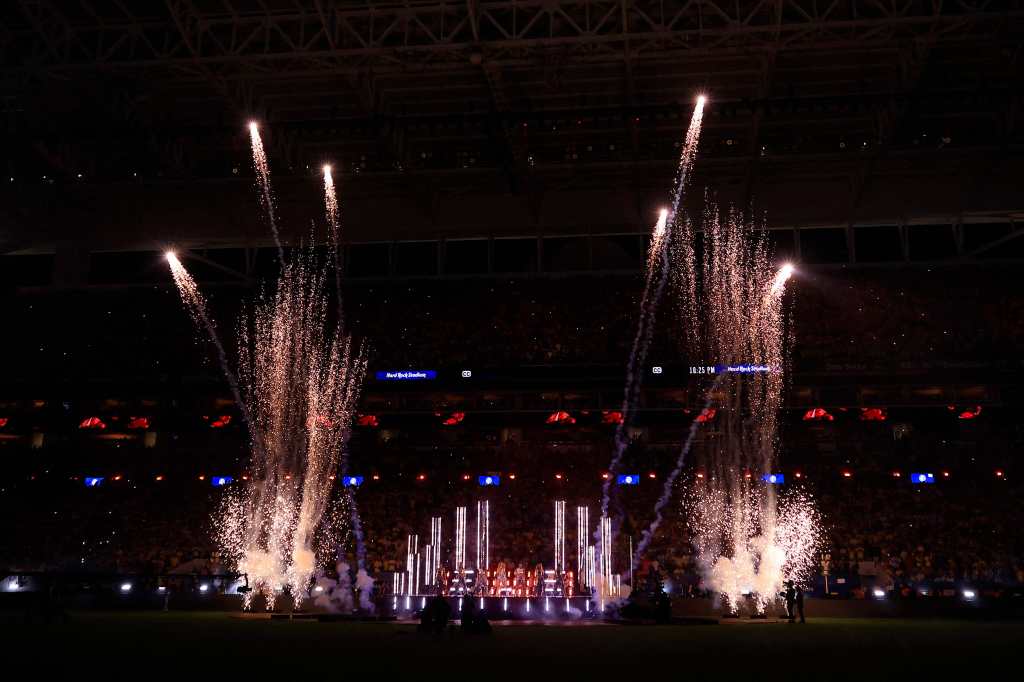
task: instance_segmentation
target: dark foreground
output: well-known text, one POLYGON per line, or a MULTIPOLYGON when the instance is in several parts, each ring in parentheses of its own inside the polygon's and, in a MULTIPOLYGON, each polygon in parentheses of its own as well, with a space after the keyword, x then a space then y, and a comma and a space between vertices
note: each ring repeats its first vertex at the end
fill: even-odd
POLYGON ((1 624, 0 631, 8 663, 24 662, 40 680, 50 671, 60 670, 107 678, 133 678, 184 674, 192 678, 270 674, 342 676, 360 675, 379 680, 618 680, 647 679, 670 680, 712 675, 717 679, 905 679, 927 674, 933 679, 953 679, 1001 672, 1013 675, 1015 649, 1024 639, 1024 622, 872 619, 820 619, 802 626, 783 623, 649 626, 593 625, 576 626, 496 625, 492 636, 466 637, 456 630, 441 636, 420 636, 411 625, 388 623, 325 623, 244 618, 224 613, 82 613, 71 613, 69 622, 46 625, 1 624))

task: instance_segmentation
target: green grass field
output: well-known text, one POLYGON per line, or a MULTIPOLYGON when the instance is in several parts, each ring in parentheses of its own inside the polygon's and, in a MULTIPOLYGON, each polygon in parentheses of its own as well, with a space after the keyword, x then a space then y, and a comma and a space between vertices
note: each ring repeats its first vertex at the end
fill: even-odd
POLYGON ((498 625, 489 637, 464 637, 457 631, 437 637, 419 635, 411 625, 246 619, 223 613, 74 613, 68 623, 44 625, 3 624, 0 630, 7 661, 19 660, 38 665, 40 670, 88 671, 109 678, 145 679, 153 674, 206 677, 307 675, 388 680, 681 680, 697 676, 701 679, 917 679, 922 675, 940 679, 987 679, 995 675, 1015 677, 1016 658, 1024 639, 1024 623, 877 619, 873 620, 825 619, 798 625, 769 623, 690 626, 588 626, 498 625))

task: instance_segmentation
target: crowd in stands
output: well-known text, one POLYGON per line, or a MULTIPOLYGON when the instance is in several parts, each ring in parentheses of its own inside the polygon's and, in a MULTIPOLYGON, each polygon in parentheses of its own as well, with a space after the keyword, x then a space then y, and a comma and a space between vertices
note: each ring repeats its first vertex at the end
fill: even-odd
MULTIPOLYGON (((795 438, 797 450, 784 450, 779 468, 789 472, 787 487, 800 486, 812 494, 821 513, 824 544, 818 560, 827 562, 830 593, 852 597, 870 596, 872 590, 928 592, 968 585, 995 590, 1022 586, 1024 550, 1019 531, 1024 515, 1015 501, 1020 487, 1011 476, 995 477, 982 458, 958 452, 933 461, 938 480, 931 485, 912 485, 909 467, 926 465, 924 458, 934 444, 922 436, 920 446, 908 448, 889 437, 889 449, 883 436, 824 455, 795 438)), ((447 453, 409 465, 408 456, 392 445, 378 444, 373 456, 383 474, 380 481, 366 482, 356 493, 365 535, 368 567, 373 576, 404 570, 407 536, 416 532, 425 545, 432 516, 440 516, 450 542, 456 506, 467 506, 471 549, 477 499, 491 500, 491 563, 531 566, 552 563, 553 500, 566 499, 567 554, 571 566, 575 560, 575 505, 589 506, 592 530, 596 529, 607 446, 578 447, 568 454, 551 445, 524 444, 466 455, 447 453), (475 473, 494 470, 506 474, 499 488, 479 488, 475 473), (517 479, 508 479, 514 461, 517 479)), ((0 501, 9 528, 0 537, 0 565, 9 568, 75 570, 128 573, 217 573, 230 570, 212 539, 222 490, 194 481, 163 482, 130 480, 89 489, 77 482, 30 481, 4 486, 0 501)), ((705 586, 685 500, 698 468, 685 469, 663 523, 639 570, 657 567, 675 595, 702 596, 705 586)), ((612 514, 623 520, 616 564, 625 572, 629 538, 636 542, 651 520, 654 503, 662 491, 664 468, 639 469, 669 454, 645 451, 639 442, 627 453, 626 466, 640 470, 642 483, 632 488, 613 486, 612 514)), ((807 580, 819 594, 824 590, 825 564, 817 565, 807 580)), ((346 560, 354 562, 354 543, 350 532, 338 535, 346 560)))
MULTIPOLYGON (((783 429, 780 467, 802 470, 823 514, 831 589, 856 596, 871 584, 898 590, 942 583, 1020 585, 1024 558, 1014 477, 993 480, 992 469, 1012 456, 1024 436, 1012 427, 963 433, 954 415, 947 415, 945 432, 891 420, 872 427, 853 421, 864 435, 850 434, 839 420, 783 429), (952 479, 917 487, 892 475, 918 467, 951 468, 952 479), (844 466, 856 472, 849 478, 839 475, 844 466)), ((417 284, 352 284, 347 298, 350 327, 371 344, 374 365, 404 367, 624 364, 632 340, 639 296, 638 278, 619 277, 598 287, 588 278, 454 281, 417 284)), ((793 370, 874 373, 907 369, 988 366, 1019 369, 1018 349, 1024 344, 1024 301, 1019 286, 1002 286, 1000 270, 982 273, 960 270, 953 281, 942 271, 894 278, 876 273, 798 273, 791 301, 793 370)), ((358 490, 371 573, 402 570, 408 534, 428 534, 430 516, 441 515, 449 529, 456 504, 474 505, 481 492, 462 473, 519 470, 522 478, 492 491, 492 562, 550 564, 552 500, 588 505, 596 525, 601 473, 608 462, 608 428, 557 450, 563 439, 499 445, 496 426, 467 456, 465 444, 432 431, 413 459, 401 434, 353 441, 353 458, 384 473, 382 482, 358 490), (430 477, 417 483, 419 470, 430 477)), ((152 480, 154 461, 133 480, 92 489, 65 480, 0 479, 0 506, 6 526, 0 534, 0 566, 130 572, 218 572, 228 567, 211 540, 219 492, 191 480, 160 485, 152 480)), ((127 377, 155 393, 161 377, 218 376, 173 290, 157 289, 135 297, 17 298, 7 312, 12 328, 31 330, 62 318, 75 335, 10 334, 2 340, 8 357, 17 358, 8 377, 11 386, 45 377, 61 383, 127 377)), ((700 594, 703 584, 679 490, 643 566, 656 562, 679 593, 700 594)), ((623 535, 637 537, 648 522, 676 447, 654 454, 637 445, 632 456, 639 472, 656 476, 617 497, 611 511, 623 521, 623 535)), ((680 312, 669 297, 662 308, 650 358, 681 358, 675 332, 680 312)), ((209 294, 222 330, 232 329, 239 292, 218 290, 209 294)), ((56 465, 45 447, 39 451, 18 450, 18 460, 38 459, 69 472, 77 452, 64 452, 56 465)), ((237 439, 229 449, 233 468, 245 444, 237 439)), ((573 516, 567 523, 570 540, 576 528, 573 516)), ((187 448, 178 448, 175 457, 189 457, 187 448)), ((823 569, 812 579, 823 585, 823 569)))

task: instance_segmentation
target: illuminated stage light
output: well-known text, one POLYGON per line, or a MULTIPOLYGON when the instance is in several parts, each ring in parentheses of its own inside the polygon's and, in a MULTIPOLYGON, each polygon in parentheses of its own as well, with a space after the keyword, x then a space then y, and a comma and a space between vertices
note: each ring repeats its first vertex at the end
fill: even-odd
POLYGON ((620 474, 617 478, 617 483, 620 485, 638 485, 640 478, 638 474, 620 474))
POLYGON ((772 484, 784 484, 784 474, 779 473, 777 474, 762 474, 762 480, 767 483, 772 484))
POLYGON ((891 473, 894 478, 900 478, 901 476, 901 472, 897 471, 895 471, 891 473))
POLYGON ((1005 473, 1001 470, 996 470, 994 475, 998 478, 1003 478, 1005 473))
POLYGON ((970 589, 965 589, 962 593, 963 598, 966 600, 974 600, 977 596, 975 591, 970 589))
POLYGON ((104 477, 85 477, 84 482, 87 487, 96 487, 102 484, 103 481, 105 480, 104 477))
POLYGON ((420 481, 425 481, 426 479, 426 475, 424 474, 420 474, 417 476, 417 480, 420 481))
POLYGON ((852 472, 848 470, 843 470, 841 475, 845 478, 851 478, 852 476, 852 472))
POLYGON ((500 486, 500 476, 494 475, 482 475, 478 477, 478 481, 479 485, 484 486, 500 486))
POLYGON ((123 593, 127 593, 131 592, 132 588, 132 584, 129 582, 121 583, 120 590, 123 593))
POLYGON ((364 476, 344 476, 343 479, 343 487, 356 487, 361 486, 364 481, 364 476))
POLYGON ((209 588, 209 584, 204 583, 199 586, 199 588, 200 592, 204 593, 208 592, 209 588))
POLYGON ((235 480, 230 476, 219 476, 211 478, 211 482, 214 487, 219 487, 231 484, 235 480))
POLYGON ((314 588, 314 591, 320 593, 324 591, 324 587, 320 585, 319 585, 314 588))
POLYGON ((872 592, 873 596, 878 599, 885 598, 886 594, 885 591, 879 588, 874 588, 872 592))
POLYGON ((930 473, 911 473, 910 478, 911 482, 915 484, 931 484, 935 482, 934 474, 930 473))
POLYGON ((162 593, 166 592, 167 588, 166 587, 162 585, 157 588, 158 593, 162 593))

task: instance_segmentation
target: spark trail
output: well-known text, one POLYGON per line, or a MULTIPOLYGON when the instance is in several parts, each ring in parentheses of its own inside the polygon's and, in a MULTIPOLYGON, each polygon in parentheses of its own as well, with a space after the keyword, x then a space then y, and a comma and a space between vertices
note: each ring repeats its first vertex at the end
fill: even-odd
POLYGON ((265 152, 258 125, 254 120, 248 124, 254 168, 257 174, 260 192, 261 203, 267 215, 270 228, 280 260, 284 262, 284 253, 277 225, 275 204, 271 184, 269 161, 265 152))
POLYGON ((205 299, 193 278, 173 251, 169 251, 164 254, 171 269, 173 279, 181 297, 195 323, 202 326, 217 350, 222 370, 232 392, 233 397, 251 431, 252 427, 251 417, 247 406, 242 399, 236 375, 231 369, 224 347, 210 317, 205 299))
POLYGON ((689 231, 688 222, 679 218, 679 211, 698 149, 704 109, 706 99, 702 94, 697 100, 683 143, 671 196, 672 201, 670 209, 662 210, 652 234, 652 239, 647 261, 644 290, 641 299, 638 324, 627 366, 622 412, 623 418, 616 426, 613 444, 613 454, 608 468, 609 474, 602 487, 601 516, 607 516, 611 498, 611 485, 628 444, 628 429, 634 416, 645 363, 650 344, 659 304, 671 271, 668 248, 673 229, 678 224, 689 231))
MULTIPOLYGON (((323 167, 325 212, 328 228, 329 242, 332 256, 337 308, 338 328, 344 331, 344 309, 341 282, 342 270, 339 255, 341 239, 340 211, 336 188, 333 178, 331 165, 325 163, 323 167)), ((365 583, 365 545, 361 520, 354 494, 351 488, 345 487, 343 493, 347 499, 356 551, 357 569, 363 574, 365 583)), ((343 452, 341 461, 340 474, 344 477, 348 472, 347 452, 343 452)))

